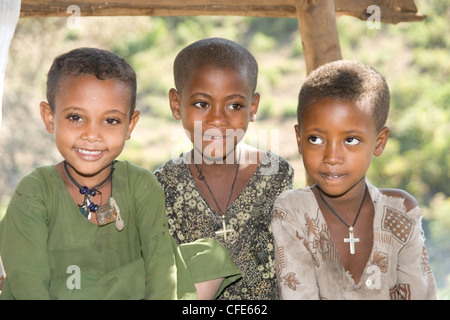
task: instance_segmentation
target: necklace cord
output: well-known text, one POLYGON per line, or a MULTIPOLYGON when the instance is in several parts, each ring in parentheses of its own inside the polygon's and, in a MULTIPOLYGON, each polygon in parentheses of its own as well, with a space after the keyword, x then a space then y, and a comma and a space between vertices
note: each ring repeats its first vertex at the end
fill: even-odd
MULTIPOLYGON (((193 162, 196 169, 197 170, 199 179, 203 181, 205 184, 217 207, 222 218, 223 219, 224 219, 224 215, 230 203, 234 189, 238 174, 239 168, 239 164, 240 152, 239 152, 236 170, 229 197, 227 203, 225 211, 223 213, 214 195, 203 174, 201 170, 193 160, 193 162)), ((192 152, 192 156, 193 158, 193 154, 192 152)))
MULTIPOLYGON (((101 192, 98 189, 102 188, 105 185, 111 180, 112 180, 112 176, 115 169, 114 166, 114 162, 115 161, 111 162, 111 170, 108 176, 102 182, 91 188, 89 188, 86 186, 81 186, 69 172, 67 163, 64 159, 64 168, 67 174, 70 179, 75 185, 79 190, 80 193, 85 195, 85 199, 83 205, 86 205, 88 199, 90 203, 90 196, 95 196, 98 192, 101 196, 101 192)), ((93 204, 88 208, 93 212, 97 211, 98 208, 99 207, 93 204)), ((112 195, 112 183, 111 185, 111 197, 112 195)))
POLYGON ((100 192, 97 190, 102 187, 111 180, 114 170, 114 162, 111 163, 111 170, 108 176, 103 181, 92 188, 88 188, 87 186, 81 186, 70 173, 68 170, 67 162, 65 160, 64 163, 64 167, 67 174, 71 181, 77 186, 80 191, 80 193, 89 193, 90 195, 90 191, 100 192), (81 192, 85 190, 87 191, 85 192, 81 192))
POLYGON ((367 191, 367 186, 365 185, 364 191, 364 195, 358 211, 354 221, 352 225, 351 226, 347 224, 327 202, 322 195, 322 192, 320 188, 318 188, 320 197, 325 204, 335 216, 349 228, 355 225, 360 213, 364 202, 366 197, 367 191))

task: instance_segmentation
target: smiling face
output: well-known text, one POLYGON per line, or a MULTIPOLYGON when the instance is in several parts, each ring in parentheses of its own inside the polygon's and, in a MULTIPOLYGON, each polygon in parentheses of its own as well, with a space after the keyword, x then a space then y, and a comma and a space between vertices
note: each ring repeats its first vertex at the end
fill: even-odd
POLYGON ((183 126, 194 145, 194 149, 202 153, 204 161, 219 162, 224 160, 234 149, 236 145, 243 137, 247 129, 249 121, 253 121, 259 104, 259 94, 253 92, 249 86, 245 71, 238 71, 231 68, 219 69, 209 66, 195 70, 181 92, 171 89, 169 94, 172 113, 175 119, 181 119, 183 126))
POLYGON ((303 158, 305 169, 322 191, 330 196, 340 196, 345 194, 356 186, 364 187, 364 178, 371 161, 372 155, 379 156, 385 147, 390 130, 386 127, 377 132, 372 116, 369 112, 361 110, 353 101, 325 99, 319 99, 306 108, 301 124, 295 126, 299 151, 303 158))
POLYGON ((82 180, 91 177, 98 177, 94 180, 101 180, 109 174, 109 165, 123 150, 125 143, 129 138, 139 118, 139 112, 135 110, 130 120, 130 89, 122 82, 112 79, 100 80, 90 75, 83 75, 79 76, 68 76, 63 79, 57 94, 54 114, 46 102, 41 102, 41 115, 49 133, 54 133, 56 146, 63 157, 72 169, 74 177, 82 180))

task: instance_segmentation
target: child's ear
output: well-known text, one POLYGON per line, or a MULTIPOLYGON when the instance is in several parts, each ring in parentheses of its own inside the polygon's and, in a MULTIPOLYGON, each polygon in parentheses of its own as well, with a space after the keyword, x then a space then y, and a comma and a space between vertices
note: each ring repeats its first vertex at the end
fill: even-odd
POLYGON ((128 141, 131 137, 131 134, 133 131, 136 125, 137 124, 140 117, 140 111, 136 110, 135 110, 132 115, 130 121, 128 125, 128 132, 127 139, 128 141))
POLYGON ((54 115, 49 104, 46 102, 42 101, 40 104, 40 111, 41 117, 46 127, 47 132, 52 133, 54 133, 54 115))
POLYGON ((390 128, 386 126, 385 126, 378 133, 375 147, 374 152, 373 154, 376 156, 380 156, 383 152, 386 146, 390 132, 390 128))
POLYGON ((298 147, 298 151, 300 155, 302 155, 301 140, 300 127, 297 123, 294 127, 295 130, 297 143, 298 147))
POLYGON ((181 101, 178 91, 175 89, 173 88, 169 90, 169 98, 170 106, 174 119, 179 120, 181 119, 181 105, 180 107, 181 102, 180 99, 181 101))
POLYGON ((256 117, 256 114, 258 110, 260 99, 260 95, 257 91, 253 96, 250 111, 250 120, 251 122, 255 121, 256 117))

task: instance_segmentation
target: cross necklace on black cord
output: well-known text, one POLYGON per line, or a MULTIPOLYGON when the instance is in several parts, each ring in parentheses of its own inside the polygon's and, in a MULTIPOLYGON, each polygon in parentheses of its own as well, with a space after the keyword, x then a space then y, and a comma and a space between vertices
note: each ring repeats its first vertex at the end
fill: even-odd
POLYGON ((327 202, 322 195, 322 192, 320 188, 318 188, 320 197, 324 203, 333 214, 342 222, 347 226, 349 233, 349 238, 344 238, 344 243, 349 243, 350 247, 350 254, 355 254, 355 243, 360 242, 360 238, 354 238, 354 227, 361 211, 364 202, 366 197, 367 189, 366 185, 365 184, 364 191, 364 195, 358 211, 356 215, 355 219, 352 225, 351 226, 346 223, 338 214, 327 202))
MULTIPOLYGON (((214 195, 201 170, 194 161, 192 161, 197 171, 197 175, 198 179, 204 182, 213 200, 217 207, 219 215, 222 220, 222 229, 215 232, 217 234, 221 234, 224 236, 224 240, 227 241, 227 233, 230 232, 230 233, 235 232, 235 229, 226 229, 225 213, 229 206, 233 193, 238 174, 239 170, 239 157, 240 153, 239 152, 237 163, 235 175, 232 184, 231 189, 227 203, 224 211, 222 211, 214 195)), ((192 152, 192 158, 193 156, 193 151, 192 152)))

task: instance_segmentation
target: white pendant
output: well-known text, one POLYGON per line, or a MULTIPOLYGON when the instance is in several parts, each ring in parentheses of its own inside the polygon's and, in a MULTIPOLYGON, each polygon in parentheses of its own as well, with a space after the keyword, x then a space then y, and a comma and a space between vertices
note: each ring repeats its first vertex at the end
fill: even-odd
POLYGON ((349 243, 350 247, 350 254, 355 254, 355 244, 356 242, 360 242, 360 239, 358 238, 354 238, 354 233, 353 226, 349 227, 349 238, 344 238, 344 242, 347 243, 349 243))

